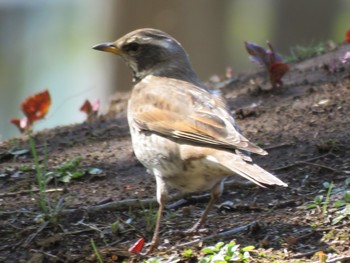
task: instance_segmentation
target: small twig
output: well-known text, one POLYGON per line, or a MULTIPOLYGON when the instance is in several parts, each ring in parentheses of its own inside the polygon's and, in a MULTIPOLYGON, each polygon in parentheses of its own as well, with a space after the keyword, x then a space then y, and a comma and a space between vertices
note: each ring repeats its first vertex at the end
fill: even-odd
POLYGON ((319 164, 306 161, 301 161, 298 163, 303 164, 312 165, 318 167, 330 170, 334 172, 338 172, 339 171, 335 169, 324 165, 319 164))
POLYGON ((328 260, 327 259, 326 263, 330 263, 345 262, 349 262, 350 258, 350 255, 344 255, 346 256, 342 256, 328 260))
MULTIPOLYGON (((15 192, 4 193, 0 194, 0 198, 7 197, 15 196, 19 195, 35 193, 40 192, 40 189, 34 189, 30 190, 23 190, 15 192)), ((44 191, 45 193, 60 192, 64 191, 64 189, 62 188, 56 188, 52 189, 48 189, 44 191)))
POLYGON ((84 229, 75 231, 65 232, 64 231, 63 235, 68 235, 66 236, 71 235, 78 235, 82 233, 88 232, 92 232, 97 230, 90 228, 88 229, 84 229))
MULTIPOLYGON (((153 206, 153 207, 158 205, 158 201, 154 198, 145 199, 141 200, 137 199, 131 199, 121 200, 93 206, 87 206, 82 208, 70 209, 66 209, 62 210, 57 214, 62 215, 68 215, 73 214, 79 211, 83 211, 88 214, 92 214, 105 211, 114 210, 121 210, 128 209, 131 207, 136 208, 140 208, 153 206)), ((194 200, 197 202, 203 198, 207 198, 210 196, 207 194, 193 197, 193 196, 186 201, 178 201, 180 199, 187 195, 182 193, 178 193, 169 197, 168 200, 170 202, 177 201, 175 204, 170 205, 166 207, 171 209, 179 205, 179 203, 182 204, 187 202, 190 200, 194 200)), ((225 183, 225 187, 229 188, 234 187, 246 188, 251 187, 255 185, 252 181, 243 181, 231 180, 225 183)))
POLYGON ((257 223, 258 222, 254 221, 250 223, 245 225, 236 227, 232 229, 222 232, 212 235, 207 236, 203 238, 199 238, 189 242, 183 243, 176 246, 178 247, 185 247, 198 244, 198 243, 212 239, 214 239, 220 237, 231 235, 235 235, 241 232, 247 231, 257 223))
POLYGON ((43 254, 49 257, 54 259, 56 263, 57 261, 60 262, 66 262, 62 259, 61 259, 57 256, 47 252, 40 250, 34 249, 30 249, 30 252, 39 253, 43 254))
POLYGON ((38 234, 46 228, 49 223, 49 221, 44 221, 46 222, 42 223, 38 230, 34 233, 29 236, 24 243, 23 247, 27 247, 38 234))
POLYGON ((291 256, 291 258, 298 258, 309 257, 320 251, 322 249, 314 249, 316 250, 311 250, 303 253, 299 253, 291 256))
POLYGON ((151 198, 153 199, 145 199, 141 200, 137 199, 129 199, 118 201, 108 203, 100 205, 94 206, 89 206, 81 208, 71 209, 64 209, 58 212, 59 215, 68 215, 73 214, 79 211, 83 211, 87 213, 88 214, 92 214, 105 211, 112 210, 120 210, 127 209, 131 207, 133 207, 137 208, 142 207, 142 205, 146 207, 150 205, 156 205, 157 203, 156 198, 151 198))
POLYGON ((102 233, 102 230, 107 227, 101 228, 101 229, 96 226, 93 224, 87 224, 83 222, 79 222, 76 224, 74 225, 81 225, 87 227, 92 230, 102 233))
POLYGON ((288 207, 294 207, 298 205, 298 202, 295 200, 284 200, 286 201, 282 201, 272 205, 272 209, 282 209, 288 207))
POLYGON ((39 213, 37 212, 30 211, 20 210, 15 210, 13 211, 0 211, 0 216, 6 215, 19 214, 31 214, 36 215, 39 213))
MULTIPOLYGON (((311 162, 316 160, 319 159, 323 158, 331 154, 332 153, 328 153, 323 155, 310 158, 303 161, 296 161, 292 163, 281 167, 278 167, 270 170, 275 171, 287 169, 301 164, 306 164, 317 165, 317 164, 311 162)), ((322 168, 331 169, 333 171, 337 171, 332 168, 325 166, 322 168)), ((321 167, 321 165, 318 165, 319 166, 321 167)))
POLYGON ((251 181, 245 180, 239 180, 231 179, 233 180, 226 181, 224 184, 225 189, 238 188, 250 188, 254 186, 256 186, 256 184, 251 181))
POLYGON ((273 145, 268 147, 264 147, 264 150, 268 151, 271 150, 278 148, 289 146, 294 146, 294 143, 280 143, 282 144, 273 145))

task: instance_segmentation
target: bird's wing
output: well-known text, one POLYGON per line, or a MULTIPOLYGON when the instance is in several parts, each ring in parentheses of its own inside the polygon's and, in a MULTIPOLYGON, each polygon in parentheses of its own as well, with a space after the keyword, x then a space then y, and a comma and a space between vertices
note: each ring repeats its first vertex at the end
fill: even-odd
POLYGON ((260 154, 267 154, 264 150, 250 142, 237 131, 235 122, 227 110, 224 102, 218 97, 190 83, 174 79, 168 79, 156 77, 152 77, 152 81, 140 82, 134 88, 130 102, 129 107, 133 120, 139 129, 152 131, 168 137, 174 138, 198 145, 209 146, 220 148, 233 149, 239 149, 260 154))

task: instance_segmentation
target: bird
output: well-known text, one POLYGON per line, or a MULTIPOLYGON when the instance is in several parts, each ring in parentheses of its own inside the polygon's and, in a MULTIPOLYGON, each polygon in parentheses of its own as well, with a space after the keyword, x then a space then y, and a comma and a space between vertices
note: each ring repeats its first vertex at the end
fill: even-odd
POLYGON ((184 193, 190 193, 206 191, 211 191, 211 198, 201 217, 187 233, 196 233, 204 223, 210 210, 223 192, 223 183, 225 178, 232 175, 239 175, 263 187, 270 185, 288 187, 285 183, 253 162, 249 152, 265 156, 267 152, 244 137, 228 108, 222 96, 217 93, 212 92, 200 81, 192 67, 189 57, 182 45, 174 38, 161 30, 150 28, 141 28, 126 34, 114 42, 107 42, 94 45, 93 49, 112 53, 118 55, 132 71, 133 85, 130 98, 128 102, 127 116, 134 153, 137 158, 155 178, 156 184, 156 198, 159 205, 154 232, 147 254, 158 248, 160 227, 163 213, 168 197, 168 189, 176 189, 184 193))

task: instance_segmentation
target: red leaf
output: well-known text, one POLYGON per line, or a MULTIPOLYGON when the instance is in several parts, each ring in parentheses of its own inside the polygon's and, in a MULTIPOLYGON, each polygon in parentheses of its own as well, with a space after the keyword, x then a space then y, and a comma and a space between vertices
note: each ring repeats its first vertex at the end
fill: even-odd
POLYGON ((27 117, 22 118, 24 119, 13 118, 9 120, 12 123, 18 128, 21 133, 24 133, 27 128, 30 129, 31 129, 31 125, 28 122, 28 121, 27 117))
POLYGON ((35 94, 25 99, 20 105, 21 109, 28 119, 28 122, 31 123, 43 118, 47 113, 51 105, 51 98, 48 90, 45 90, 45 91, 35 94))
POLYGON ((85 100, 84 104, 81 106, 80 111, 81 111, 87 114, 88 115, 90 115, 93 111, 92 105, 91 104, 89 100, 85 100))
POLYGON ((274 87, 277 85, 282 86, 282 78, 285 73, 289 70, 289 66, 285 63, 283 61, 282 57, 277 53, 276 53, 271 44, 267 42, 269 49, 265 49, 257 44, 249 42, 245 42, 245 46, 249 54, 252 61, 261 65, 265 66, 265 68, 268 72, 270 77, 270 82, 274 87))
POLYGON ((270 76, 270 80, 273 86, 276 86, 276 84, 282 85, 282 80, 281 80, 285 73, 289 70, 289 66, 285 63, 281 62, 274 62, 269 69, 270 76))
POLYGON ((245 46, 248 53, 252 62, 268 67, 270 62, 269 55, 266 50, 262 47, 254 43, 250 42, 245 42, 245 46))
POLYGON ((346 32, 345 39, 344 41, 347 43, 350 43, 350 30, 349 28, 346 32))
POLYGON ((130 247, 128 251, 134 253, 139 254, 142 250, 144 246, 144 238, 141 238, 139 239, 130 247))
POLYGON ((97 99, 92 103, 91 104, 89 100, 85 100, 84 104, 81 106, 80 110, 88 115, 89 115, 96 112, 97 113, 100 107, 100 101, 97 99))
POLYGON ((98 111, 100 107, 100 101, 97 99, 92 103, 91 104, 89 100, 85 100, 84 104, 81 106, 80 111, 84 112, 87 116, 87 121, 90 122, 94 121, 97 119, 98 115, 98 111))

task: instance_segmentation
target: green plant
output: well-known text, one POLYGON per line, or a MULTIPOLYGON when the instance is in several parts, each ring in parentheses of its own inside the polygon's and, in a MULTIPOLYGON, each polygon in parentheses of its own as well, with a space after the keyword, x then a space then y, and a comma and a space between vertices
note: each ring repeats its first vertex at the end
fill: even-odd
POLYGON ((117 220, 111 224, 111 230, 113 234, 119 233, 117 232, 120 230, 121 226, 119 220, 117 220))
POLYGON ((324 182, 323 185, 324 188, 328 190, 327 191, 325 198, 323 195, 317 195, 314 199, 314 200, 310 202, 307 206, 308 209, 312 209, 316 208, 321 209, 323 214, 326 214, 327 212, 327 208, 329 203, 329 199, 334 185, 333 183, 324 182))
POLYGON ((44 153, 44 163, 43 170, 40 166, 38 157, 37 152, 35 147, 35 143, 30 131, 27 128, 27 134, 29 138, 29 140, 30 146, 34 161, 34 163, 36 174, 37 181, 39 189, 39 200, 38 204, 41 211, 46 214, 49 212, 50 208, 50 204, 46 191, 46 179, 45 177, 47 165, 47 146, 45 142, 44 153))
MULTIPOLYGON (((334 203, 334 207, 339 208, 341 208, 341 210, 339 210, 335 213, 336 217, 332 220, 332 223, 333 225, 338 223, 344 219, 349 218, 350 218, 350 190, 348 190, 343 194, 342 199, 338 200, 334 203)), ((345 179, 346 187, 349 187, 350 183, 350 178, 345 179)))
POLYGON ((151 204, 150 205, 148 209, 145 208, 141 202, 141 205, 144 222, 146 223, 146 230, 147 232, 151 232, 154 228, 156 223, 157 216, 157 212, 155 212, 151 204))
POLYGON ((85 171, 79 167, 80 164, 83 159, 81 156, 77 156, 70 160, 62 163, 61 164, 54 167, 54 171, 47 173, 47 177, 49 181, 50 180, 54 178, 56 178, 60 181, 66 183, 70 182, 73 179, 77 179, 81 177, 85 174, 85 171))
POLYGON ((241 249, 240 250, 239 245, 232 241, 232 242, 226 244, 223 242, 219 242, 214 246, 210 246, 202 249, 202 253, 204 253, 204 257, 198 262, 203 263, 219 263, 240 262, 249 262, 250 258, 251 258, 250 255, 249 251, 253 250, 255 248, 252 246, 248 246, 241 249))
POLYGON ((181 262, 180 258, 176 256, 170 256, 170 257, 166 259, 162 259, 158 257, 154 257, 150 258, 145 262, 148 263, 174 263, 181 262))
POLYGON ((185 249, 182 254, 184 257, 188 259, 192 257, 193 255, 193 250, 191 249, 185 249))
POLYGON ((334 217, 332 220, 332 225, 336 224, 345 219, 350 217, 350 190, 348 190, 350 185, 350 178, 345 179, 345 187, 340 187, 336 194, 345 190, 344 194, 342 196, 339 200, 332 202, 331 207, 333 209, 330 209, 330 198, 335 185, 332 183, 324 182, 323 187, 327 189, 327 193, 325 197, 322 195, 317 195, 314 200, 307 204, 307 209, 312 209, 316 208, 322 211, 324 215, 331 212, 334 213, 334 217))
POLYGON ((102 257, 101 256, 97 248, 93 239, 91 237, 90 242, 92 247, 95 255, 97 259, 97 260, 99 263, 103 263, 102 257))
POLYGON ((314 198, 315 199, 306 205, 307 209, 311 209, 318 208, 320 207, 323 201, 324 197, 323 195, 318 195, 314 198))
POLYGON ((332 225, 336 224, 343 220, 343 219, 350 218, 350 203, 348 204, 341 210, 336 212, 336 216, 332 221, 332 225))
POLYGON ((296 45, 295 47, 291 47, 290 50, 290 55, 288 56, 284 56, 286 61, 290 63, 300 61, 323 54, 328 50, 330 49, 331 43, 325 42, 321 42, 316 44, 312 43, 306 46, 296 45))
MULTIPOLYGON (((39 194, 38 205, 40 210, 42 214, 37 215, 35 219, 36 223, 42 223, 47 220, 53 223, 57 223, 57 215, 58 211, 62 208, 63 199, 59 199, 53 207, 51 203, 46 190, 47 190, 48 177, 49 173, 47 171, 47 146, 46 142, 44 145, 43 162, 42 167, 39 162, 38 154, 36 150, 35 143, 34 139, 29 129, 25 132, 27 133, 29 140, 30 148, 34 161, 34 166, 36 174, 37 184, 38 182, 39 194)), ((22 170, 28 170, 28 167, 26 167, 22 170)))
POLYGON ((322 185, 327 189, 328 189, 325 200, 323 203, 322 209, 322 213, 325 214, 327 213, 327 208, 329 203, 329 199, 333 188, 334 186, 333 182, 330 183, 326 182, 322 185))

